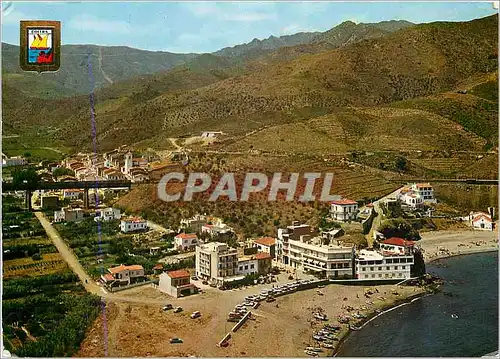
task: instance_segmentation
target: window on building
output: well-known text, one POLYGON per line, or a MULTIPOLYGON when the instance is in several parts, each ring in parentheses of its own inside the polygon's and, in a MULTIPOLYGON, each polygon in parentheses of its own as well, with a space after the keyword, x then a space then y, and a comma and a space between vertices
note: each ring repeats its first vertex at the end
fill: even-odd
POLYGON ((382 276, 381 272, 380 274, 379 272, 378 277, 381 278, 382 276))
POLYGON ((386 270, 390 270, 390 267, 388 266, 387 265, 386 270))
POLYGON ((364 267, 363 266, 362 271, 366 271, 366 268, 364 267))
POLYGON ((398 266, 395 266, 394 269, 397 270, 398 270, 398 266))
POLYGON ((370 271, 373 271, 374 269, 374 267, 370 267, 370 271))
POLYGON ((373 275, 370 277, 375 278, 375 274, 371 274, 373 275))
POLYGON ((239 269, 240 271, 243 270, 243 266, 240 266, 239 269))
POLYGON ((245 265, 245 270, 248 270, 248 265, 245 265))
POLYGON ((250 269, 254 269, 254 264, 251 264, 250 267, 250 269))
POLYGON ((382 269, 382 267, 378 267, 378 270, 381 271, 382 269))
POLYGON ((406 266, 402 266, 402 269, 405 270, 406 268, 406 266))

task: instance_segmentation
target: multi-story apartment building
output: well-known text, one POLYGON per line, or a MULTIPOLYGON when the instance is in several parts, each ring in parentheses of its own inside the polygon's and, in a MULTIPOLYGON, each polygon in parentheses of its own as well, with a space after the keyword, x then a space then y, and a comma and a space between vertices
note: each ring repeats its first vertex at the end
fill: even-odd
POLYGON ((276 260, 281 263, 285 265, 289 265, 290 261, 289 256, 290 256, 289 245, 289 240, 300 240, 301 235, 306 235, 313 236, 317 235, 317 232, 311 228, 311 226, 305 224, 299 225, 299 221, 294 221, 292 225, 285 228, 278 228, 278 237, 276 242, 275 255, 276 260))
POLYGON ((356 271, 356 279, 365 280, 407 279, 411 277, 411 267, 414 263, 414 257, 413 253, 414 247, 414 243, 400 238, 390 238, 381 243, 380 251, 361 250, 355 259, 356 271))
POLYGON ((430 183, 416 183, 411 186, 411 188, 414 192, 418 194, 418 196, 422 198, 423 202, 435 203, 436 201, 434 194, 433 188, 430 183))
POLYGON ((358 217, 359 210, 358 209, 358 203, 355 201, 347 199, 342 199, 338 200, 330 202, 330 210, 331 218, 336 221, 345 222, 356 220, 358 217))
POLYGON ((354 277, 353 261, 355 253, 355 246, 342 246, 337 243, 324 244, 324 239, 320 237, 313 237, 304 235, 298 240, 289 239, 289 254, 290 266, 294 268, 322 273, 327 278, 333 279, 338 278, 350 278, 354 277))
POLYGON ((238 276, 238 254, 237 249, 229 247, 227 244, 218 242, 210 242, 196 247, 196 255, 195 259, 196 275, 202 279, 209 281, 217 285, 221 285, 225 282, 242 278, 242 276, 238 276))

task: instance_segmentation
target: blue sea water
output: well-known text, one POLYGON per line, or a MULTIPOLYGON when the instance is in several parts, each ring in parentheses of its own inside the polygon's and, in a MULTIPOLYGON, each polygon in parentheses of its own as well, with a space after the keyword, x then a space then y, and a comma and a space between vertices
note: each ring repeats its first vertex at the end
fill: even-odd
POLYGON ((498 284, 498 252, 484 253, 453 257, 440 260, 427 265, 427 272, 435 274, 443 278, 445 282, 440 293, 425 297, 391 311, 373 320, 359 331, 351 333, 339 350, 337 356, 416 357, 478 357, 498 350, 499 321, 498 284), (454 319, 451 314, 455 314, 459 317, 454 319))

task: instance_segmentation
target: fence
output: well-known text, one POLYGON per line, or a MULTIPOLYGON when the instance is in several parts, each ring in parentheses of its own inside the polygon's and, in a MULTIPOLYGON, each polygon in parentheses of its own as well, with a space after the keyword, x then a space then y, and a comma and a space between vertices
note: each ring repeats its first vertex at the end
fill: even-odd
POLYGON ((149 284, 154 284, 152 285, 158 284, 158 280, 149 280, 151 281, 146 281, 129 285, 111 288, 109 288, 110 293, 111 292, 116 292, 141 286, 149 284))

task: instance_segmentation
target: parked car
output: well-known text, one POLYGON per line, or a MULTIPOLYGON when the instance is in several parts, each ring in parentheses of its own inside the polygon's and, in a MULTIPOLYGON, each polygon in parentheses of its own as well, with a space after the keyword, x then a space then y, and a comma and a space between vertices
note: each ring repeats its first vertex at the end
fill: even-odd
POLYGON ((207 285, 209 284, 208 281, 204 280, 203 279, 202 284, 207 285))
POLYGON ((197 318, 201 316, 201 312, 200 311, 196 311, 191 314, 191 318, 193 319, 197 318))
POLYGON ((198 280, 198 277, 195 275, 194 274, 191 278, 191 280, 198 280))
POLYGON ((179 338, 175 337, 176 338, 171 338, 170 340, 170 344, 184 343, 183 342, 183 340, 179 338))
POLYGON ((163 308, 164 312, 165 311, 173 309, 173 308, 172 304, 166 304, 163 308))
POLYGON ((183 311, 183 308, 179 306, 175 308, 174 313, 178 313, 183 311))

